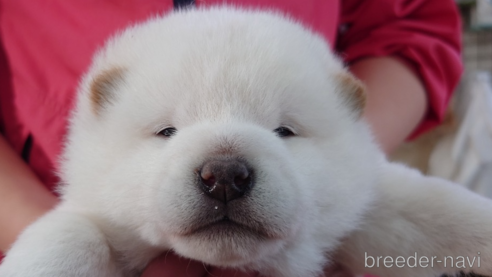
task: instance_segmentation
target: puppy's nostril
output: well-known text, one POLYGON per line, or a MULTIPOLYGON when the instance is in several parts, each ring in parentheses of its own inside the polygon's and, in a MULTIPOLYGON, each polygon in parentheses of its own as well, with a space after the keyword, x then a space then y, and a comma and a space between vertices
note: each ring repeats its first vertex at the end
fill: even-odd
POLYGON ((242 196, 249 190, 252 188, 253 184, 252 171, 242 162, 234 159, 226 158, 220 159, 220 158, 207 161, 199 171, 200 181, 199 185, 206 194, 210 197, 226 203, 242 196))
POLYGON ((241 174, 241 175, 234 178, 234 185, 240 190, 248 189, 246 188, 251 184, 251 180, 249 176, 249 174, 241 174))
POLYGON ((215 177, 211 171, 205 171, 207 172, 201 171, 200 174, 201 179, 204 185, 209 186, 207 187, 212 188, 216 182, 215 177))
POLYGON ((244 180, 248 178, 249 177, 249 173, 248 169, 244 166, 239 168, 238 172, 236 172, 236 176, 235 179, 242 180, 244 180))

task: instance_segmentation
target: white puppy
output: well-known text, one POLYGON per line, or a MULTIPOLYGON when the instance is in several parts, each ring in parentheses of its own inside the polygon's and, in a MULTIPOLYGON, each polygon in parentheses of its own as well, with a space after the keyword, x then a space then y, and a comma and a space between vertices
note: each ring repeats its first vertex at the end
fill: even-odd
POLYGON ((78 103, 72 119, 61 172, 63 181, 61 205, 26 229, 13 246, 0 268, 0 277, 135 276, 159 253, 171 249, 179 254, 211 265, 256 270, 266 276, 304 277, 318 276, 329 262, 337 261, 356 273, 367 272, 381 276, 424 277, 461 271, 492 274, 492 202, 446 181, 421 176, 418 172, 386 161, 360 117, 365 102, 362 87, 330 52, 326 42, 297 23, 271 12, 241 11, 230 8, 181 11, 132 27, 109 41, 106 46, 95 58, 92 66, 80 85, 78 103), (428 258, 428 264, 411 264, 415 255, 428 258), (459 266, 459 257, 475 259, 473 265, 459 266), (443 263, 446 256, 454 258, 454 265, 443 263))

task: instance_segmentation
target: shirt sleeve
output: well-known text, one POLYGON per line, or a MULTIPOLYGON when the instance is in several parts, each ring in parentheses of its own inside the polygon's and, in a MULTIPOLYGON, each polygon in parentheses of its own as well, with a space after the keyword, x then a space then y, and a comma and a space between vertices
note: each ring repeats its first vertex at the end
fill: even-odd
POLYGON ((337 42, 337 50, 345 61, 350 64, 364 57, 385 56, 395 56, 407 63, 420 77, 424 84, 428 97, 429 107, 425 118, 410 137, 415 137, 437 125, 443 120, 445 112, 453 91, 458 83, 462 72, 461 49, 461 21, 455 2, 451 0, 373 0, 369 1, 349 0, 342 0, 341 22, 337 42))

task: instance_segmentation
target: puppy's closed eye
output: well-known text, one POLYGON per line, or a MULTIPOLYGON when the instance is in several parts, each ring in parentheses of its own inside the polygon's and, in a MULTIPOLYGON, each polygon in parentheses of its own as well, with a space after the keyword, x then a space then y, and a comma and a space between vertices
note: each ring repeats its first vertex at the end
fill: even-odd
POLYGON ((177 129, 173 127, 167 127, 158 132, 157 135, 165 137, 170 137, 175 135, 177 131, 177 129))
POLYGON ((276 128, 274 131, 277 135, 278 136, 282 138, 291 137, 296 136, 296 134, 291 128, 284 126, 283 126, 276 128))

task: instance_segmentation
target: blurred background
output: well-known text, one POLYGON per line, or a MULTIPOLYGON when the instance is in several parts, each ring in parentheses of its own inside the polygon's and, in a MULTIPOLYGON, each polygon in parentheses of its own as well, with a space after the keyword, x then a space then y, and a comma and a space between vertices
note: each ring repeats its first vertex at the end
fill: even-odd
POLYGON ((463 59, 465 66, 465 71, 460 85, 454 95, 445 121, 441 126, 411 142, 407 142, 392 155, 391 159, 405 163, 420 170, 426 175, 439 176, 454 181, 492 199, 492 0, 456 0, 463 19, 463 33, 462 37, 463 49, 463 59))

